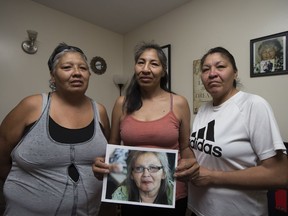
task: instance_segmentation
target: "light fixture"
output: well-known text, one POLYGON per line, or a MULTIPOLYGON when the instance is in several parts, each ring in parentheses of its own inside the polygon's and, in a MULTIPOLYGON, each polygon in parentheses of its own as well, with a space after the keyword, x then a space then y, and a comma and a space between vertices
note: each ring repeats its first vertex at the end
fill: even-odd
POLYGON ((113 76, 113 80, 115 84, 119 87, 120 92, 120 96, 121 96, 121 92, 123 87, 126 83, 128 79, 126 75, 124 74, 114 74, 113 76))
POLYGON ((24 51, 29 54, 35 54, 37 52, 38 48, 36 45, 37 34, 39 34, 35 31, 31 30, 27 30, 29 40, 26 40, 22 42, 22 47, 23 51, 24 51))

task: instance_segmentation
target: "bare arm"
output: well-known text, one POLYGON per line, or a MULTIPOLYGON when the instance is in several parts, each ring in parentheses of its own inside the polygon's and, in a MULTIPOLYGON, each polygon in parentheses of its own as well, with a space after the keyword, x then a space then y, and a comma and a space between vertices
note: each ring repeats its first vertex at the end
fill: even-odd
POLYGON ((187 101, 184 97, 175 95, 174 98, 175 104, 174 108, 174 112, 178 119, 180 119, 179 140, 180 151, 181 159, 176 169, 175 177, 176 177, 180 180, 190 180, 193 178, 197 177, 199 173, 199 166, 197 162, 193 152, 189 146, 190 126, 190 117, 191 119, 190 109, 187 101))
POLYGON ((120 125, 121 119, 123 116, 123 112, 122 108, 124 101, 124 96, 120 96, 116 101, 113 108, 112 114, 111 133, 109 141, 109 143, 114 144, 119 144, 121 143, 120 130, 120 125))
POLYGON ((1 169, 0 172, 0 176, 1 180, 5 180, 11 168, 11 159, 10 155, 12 151, 22 137, 25 127, 34 122, 38 119, 41 113, 42 97, 41 95, 36 95, 34 96, 30 96, 22 100, 5 118, 1 124, 0 129, 0 165, 1 169))
POLYGON ((196 181, 192 182, 197 186, 214 186, 235 188, 254 189, 259 189, 282 188, 287 188, 288 184, 288 164, 287 155, 279 151, 275 156, 265 160, 261 161, 260 165, 242 170, 226 172, 222 171, 212 171, 207 169, 203 167, 200 168, 200 174, 196 181))

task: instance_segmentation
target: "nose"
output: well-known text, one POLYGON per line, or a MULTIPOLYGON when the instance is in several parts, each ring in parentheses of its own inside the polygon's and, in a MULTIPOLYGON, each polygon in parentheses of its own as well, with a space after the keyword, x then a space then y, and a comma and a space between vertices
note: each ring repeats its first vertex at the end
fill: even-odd
POLYGON ((209 76, 207 77, 212 78, 217 77, 217 72, 215 67, 211 67, 209 71, 209 76))
POLYGON ((150 71, 150 66, 148 62, 144 64, 142 69, 144 73, 145 72, 150 72, 151 70, 150 71))
POLYGON ((150 172, 149 172, 148 168, 144 168, 143 172, 143 176, 150 176, 150 172))
POLYGON ((82 74, 80 73, 81 69, 80 67, 74 66, 73 70, 73 74, 77 74, 76 75, 82 74))

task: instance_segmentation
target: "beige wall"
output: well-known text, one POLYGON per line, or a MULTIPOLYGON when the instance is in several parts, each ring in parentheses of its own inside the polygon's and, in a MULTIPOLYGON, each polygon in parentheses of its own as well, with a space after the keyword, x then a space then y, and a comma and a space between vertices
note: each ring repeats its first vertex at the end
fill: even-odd
POLYGON ((89 88, 87 94, 94 99, 103 103, 110 114, 115 100, 119 93, 117 87, 113 84, 112 77, 113 73, 124 72, 130 75, 133 73, 133 49, 136 43, 142 40, 148 41, 153 40, 162 45, 171 44, 172 52, 172 90, 185 96, 188 100, 191 108, 193 107, 192 88, 192 61, 200 58, 205 51, 212 47, 220 45, 229 49, 235 56, 238 66, 240 79, 243 85, 243 90, 261 95, 268 100, 274 111, 284 140, 288 141, 288 117, 287 113, 288 101, 286 94, 288 90, 288 75, 273 76, 258 78, 250 78, 249 71, 250 54, 249 41, 255 38, 281 32, 287 31, 288 15, 287 11, 288 5, 288 0, 243 0, 219 0, 215 1, 207 0, 195 0, 153 21, 148 23, 125 35, 120 35, 64 14, 27 0, 0 0, 0 120, 24 97, 31 94, 48 91, 49 72, 47 66, 47 60, 54 47, 61 41, 81 47, 90 59, 95 56, 101 56, 106 60, 108 67, 106 73, 100 76, 92 74, 89 88), (28 55, 21 50, 21 42, 27 38, 26 29, 38 30, 39 50, 36 55, 28 55))
POLYGON ((119 95, 119 91, 113 82, 112 77, 113 73, 121 73, 123 70, 123 35, 117 34, 112 32, 64 14, 28 0, 0 0, 0 94, 0 122, 6 115, 22 98, 31 94, 46 92, 50 90, 48 84, 49 76, 49 72, 47 64, 48 59, 54 48, 61 42, 65 42, 71 45, 79 46, 85 53, 89 61, 96 56, 100 56, 106 60, 107 66, 107 71, 102 75, 97 75, 92 72, 89 89, 87 95, 104 104, 107 108, 108 113, 111 113, 114 102, 119 95), (34 55, 29 55, 22 51, 21 43, 28 38, 26 30, 30 29, 38 31, 38 37, 39 51, 34 55))
MULTIPOLYGON (((288 89, 288 75, 271 76, 258 78, 250 78, 250 51, 249 44, 250 40, 256 38, 281 32, 288 31, 287 25, 288 21, 288 0, 243 0, 219 0, 215 1, 209 0, 194 0, 189 3, 152 22, 140 27, 134 31, 126 35, 124 39, 124 71, 132 71, 133 57, 131 54, 135 43, 142 40, 154 40, 162 45, 171 44, 172 90, 179 94, 183 95, 189 100, 191 111, 193 107, 192 65, 194 60, 198 59, 210 48, 220 45, 230 50, 236 60, 239 72, 239 77, 243 86, 242 90, 261 95, 270 103, 273 109, 281 131, 284 140, 288 141, 288 99, 287 95, 288 89)), ((258 129, 262 130, 260 124, 258 129)))

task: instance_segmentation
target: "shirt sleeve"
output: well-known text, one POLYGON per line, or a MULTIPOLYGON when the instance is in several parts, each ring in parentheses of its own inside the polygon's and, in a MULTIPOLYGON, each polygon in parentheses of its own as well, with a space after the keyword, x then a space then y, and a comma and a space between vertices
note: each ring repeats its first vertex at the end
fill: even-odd
POLYGON ((249 112, 248 113, 248 129, 252 146, 255 152, 258 156, 260 160, 263 160, 272 157, 276 154, 276 150, 281 150, 285 151, 285 147, 282 139, 280 133, 278 126, 271 107, 267 102, 267 101, 260 97, 255 95, 251 100, 252 100, 249 112))

